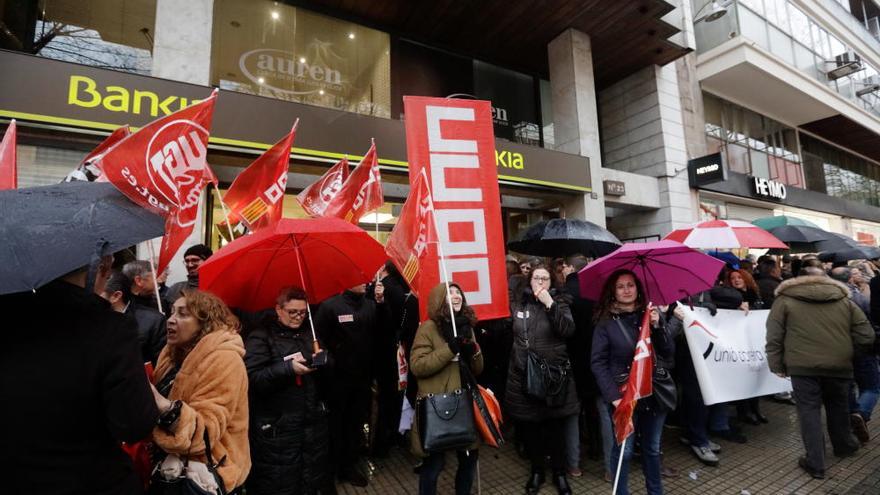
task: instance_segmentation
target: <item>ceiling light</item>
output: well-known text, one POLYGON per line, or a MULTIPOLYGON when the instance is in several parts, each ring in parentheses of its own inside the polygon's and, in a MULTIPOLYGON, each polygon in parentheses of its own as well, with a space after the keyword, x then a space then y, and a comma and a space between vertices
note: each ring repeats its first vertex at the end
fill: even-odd
POLYGON ((264 84, 265 83, 265 79, 263 77, 259 77, 258 79, 258 83, 260 84, 264 84))
POLYGON ((348 34, 348 38, 351 39, 355 39, 355 34, 352 32, 348 34))
POLYGON ((378 212, 371 212, 361 217, 358 223, 365 223, 372 224, 381 223, 385 223, 393 219, 392 215, 388 213, 378 212))
POLYGON ((274 20, 278 20, 280 17, 280 15, 278 11, 273 10, 270 14, 272 19, 274 20))
POLYGON ((305 64, 306 62, 306 58, 304 57, 300 57, 299 61, 301 64, 305 64))

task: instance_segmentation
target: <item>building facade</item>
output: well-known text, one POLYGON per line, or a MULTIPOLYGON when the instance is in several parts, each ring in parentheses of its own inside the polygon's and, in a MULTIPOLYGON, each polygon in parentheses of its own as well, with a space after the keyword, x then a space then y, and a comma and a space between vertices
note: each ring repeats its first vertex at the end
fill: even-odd
MULTIPOLYGON (((751 218, 782 213, 808 218, 827 228, 869 241, 880 235, 880 142, 880 75, 879 9, 870 0, 620 1, 577 2, 465 2, 176 0, 52 0, 0 2, 4 30, 0 30, 0 127, 14 117, 19 121, 19 182, 22 188, 61 180, 104 136, 120 125, 140 126, 221 88, 207 158, 225 187, 260 153, 282 136, 296 118, 301 119, 286 187, 285 217, 305 216, 292 197, 344 156, 355 162, 376 138, 387 205, 362 224, 384 241, 408 192, 402 95, 419 95, 492 100, 504 230, 508 240, 538 220, 562 216, 584 218, 606 226, 623 240, 651 240, 702 218, 751 218), (713 180, 695 178, 692 169, 714 157, 722 173, 713 180), (785 186, 784 198, 762 195, 756 183, 785 186)), ((203 198, 202 218, 189 243, 223 244, 214 191, 203 198)))

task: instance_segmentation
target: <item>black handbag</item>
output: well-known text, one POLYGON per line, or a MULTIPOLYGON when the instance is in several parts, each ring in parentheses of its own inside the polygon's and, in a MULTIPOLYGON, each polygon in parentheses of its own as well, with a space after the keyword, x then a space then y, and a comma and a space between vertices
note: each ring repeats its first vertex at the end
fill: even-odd
MULTIPOLYGON (((652 396, 658 407, 666 411, 671 411, 676 409, 677 403, 677 389, 673 379, 668 370, 660 366, 656 366, 656 360, 652 376, 652 396)), ((620 319, 614 319, 626 339, 631 346, 635 349, 636 344, 627 331, 620 319)), ((628 374, 615 377, 618 384, 625 384, 628 378, 628 374)))
POLYGON ((161 475, 158 464, 151 477, 147 495, 231 495, 239 493, 239 489, 227 492, 222 478, 216 470, 225 460, 225 456, 215 465, 212 455, 212 451, 207 429, 205 429, 203 438, 206 448, 205 453, 207 461, 206 465, 208 470, 213 476, 217 483, 218 487, 216 492, 205 490, 194 481, 185 475, 189 466, 189 459, 183 459, 183 470, 179 476, 169 480, 161 475))
POLYGON ((530 340, 528 334, 528 317, 523 324, 526 346, 526 355, 524 393, 535 400, 542 401, 549 407, 556 407, 564 405, 567 401, 569 388, 568 384, 571 374, 571 363, 568 359, 555 363, 551 363, 539 356, 534 352, 530 350, 530 340))
POLYGON ((439 394, 430 394, 420 399, 417 404, 419 425, 422 439, 422 447, 425 452, 441 452, 449 450, 460 450, 468 447, 477 441, 477 434, 474 422, 472 400, 470 394, 465 389, 456 389, 450 392, 439 394))

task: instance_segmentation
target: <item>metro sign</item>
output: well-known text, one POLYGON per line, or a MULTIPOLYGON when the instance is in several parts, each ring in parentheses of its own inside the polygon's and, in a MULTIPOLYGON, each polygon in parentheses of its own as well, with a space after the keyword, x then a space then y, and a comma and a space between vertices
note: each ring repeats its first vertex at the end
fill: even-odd
MULTIPOLYGON (((474 308, 479 319, 507 317, 509 313, 499 190, 498 189, 494 136, 491 105, 488 101, 416 97, 406 96, 404 100, 406 118, 407 153, 410 166, 410 185, 414 184, 424 166, 429 181, 434 205, 434 215, 447 273, 452 280, 462 287, 468 304, 474 308)), ((420 293, 426 293, 443 279, 443 269, 436 244, 429 244, 422 272, 420 293)), ((423 315, 426 301, 421 301, 423 315)))

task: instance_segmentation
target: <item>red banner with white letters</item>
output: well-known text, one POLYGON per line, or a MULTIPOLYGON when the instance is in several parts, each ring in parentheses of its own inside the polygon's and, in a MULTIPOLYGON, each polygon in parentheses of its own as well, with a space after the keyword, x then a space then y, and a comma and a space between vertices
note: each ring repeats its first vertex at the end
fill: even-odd
MULTIPOLYGON (((505 317, 509 315, 509 309, 500 201, 495 156, 495 144, 490 102, 486 101, 404 96, 407 151, 411 187, 415 184, 422 168, 426 169, 434 204, 434 213, 440 245, 430 243, 420 271, 420 293, 425 294, 444 278, 438 247, 442 249, 446 272, 450 279, 462 287, 467 301, 481 320, 505 317)), ((420 312, 425 318, 427 298, 420 298, 420 312)))

